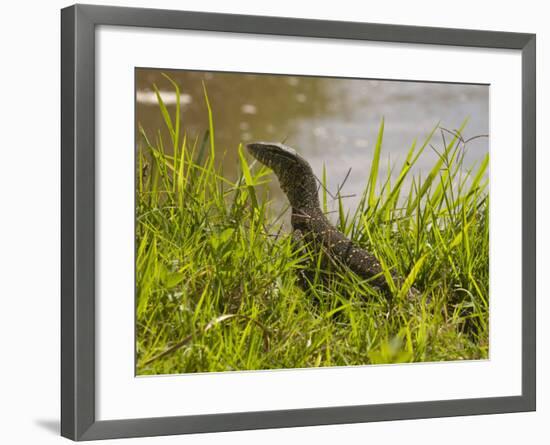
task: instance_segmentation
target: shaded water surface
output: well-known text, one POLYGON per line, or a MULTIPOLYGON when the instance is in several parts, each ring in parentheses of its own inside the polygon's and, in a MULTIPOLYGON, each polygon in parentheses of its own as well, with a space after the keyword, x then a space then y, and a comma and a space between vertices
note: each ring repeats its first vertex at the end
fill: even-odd
MULTIPOLYGON (((204 100, 203 82, 206 87, 213 112, 216 149, 220 156, 224 154, 224 174, 234 178, 238 167, 237 149, 239 144, 255 140, 284 142, 294 148, 310 162, 316 174, 321 177, 323 165, 327 168, 329 189, 335 191, 351 169, 343 191, 345 195, 354 195, 344 201, 348 209, 352 209, 365 186, 381 120, 385 121, 381 168, 380 175, 386 175, 388 165, 396 165, 393 175, 398 174, 398 169, 415 138, 419 146, 437 124, 450 130, 457 129, 466 118, 468 123, 464 131, 464 139, 489 133, 489 86, 476 85, 332 78, 167 70, 138 69, 136 73, 136 119, 149 135, 154 136, 159 128, 166 143, 170 139, 161 117, 152 85, 157 85, 169 110, 173 111, 176 105, 175 95, 169 81, 162 76, 163 71, 179 84, 181 92, 182 125, 190 139, 202 140, 208 128, 207 108, 204 100)), ((484 157, 488 150, 488 138, 482 137, 469 142, 464 166, 470 166, 484 157)), ((431 148, 427 148, 412 172, 423 175, 436 162, 438 154, 431 148)), ((285 201, 274 180, 271 192, 276 208, 282 208, 285 201)), ((436 150, 441 150, 444 141, 438 131, 431 142, 436 150)))

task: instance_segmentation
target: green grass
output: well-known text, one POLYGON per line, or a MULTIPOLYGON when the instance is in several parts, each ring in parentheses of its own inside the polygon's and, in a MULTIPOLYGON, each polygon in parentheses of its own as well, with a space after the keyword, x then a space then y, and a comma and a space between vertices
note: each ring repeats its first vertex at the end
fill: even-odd
MULTIPOLYGON (((379 176, 384 126, 382 122, 364 192, 356 211, 346 212, 342 198, 338 197, 338 228, 362 246, 376 253, 383 262, 386 276, 392 279, 389 270, 394 268, 407 279, 401 289, 395 288, 393 299, 385 297, 349 271, 341 270, 328 282, 318 279, 305 291, 297 285, 297 271, 304 266, 304 253, 293 248, 291 237, 281 227, 282 219, 272 213, 266 184, 276 180, 271 171, 251 160, 241 147, 233 148, 239 151, 239 175, 236 181, 224 176, 222 159, 216 159, 214 131, 215 125, 205 89, 209 113, 205 118, 206 137, 191 140, 180 124, 179 105, 171 115, 158 94, 159 107, 170 135, 169 142, 141 130, 138 145, 136 231, 136 327, 137 373, 141 375, 218 371, 292 368, 488 358, 488 284, 489 244, 487 175, 488 157, 469 170, 464 164, 465 142, 457 132, 442 139, 436 126, 422 143, 413 143, 402 165, 391 165, 395 175, 379 176), (411 169, 423 152, 436 148, 440 157, 425 177, 411 177, 411 169), (406 299, 406 287, 413 284, 423 295, 417 300, 406 299), (441 139, 440 147, 431 147, 434 139, 441 139)), ((331 197, 321 187, 321 203, 326 209, 331 197)), ((322 172, 323 182, 331 171, 322 172)))

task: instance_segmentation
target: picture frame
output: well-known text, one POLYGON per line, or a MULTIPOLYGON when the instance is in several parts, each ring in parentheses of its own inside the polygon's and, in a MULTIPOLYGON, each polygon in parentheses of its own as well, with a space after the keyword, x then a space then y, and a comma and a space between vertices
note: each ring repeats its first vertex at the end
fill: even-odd
POLYGON ((535 297, 536 293, 535 176, 535 128, 536 98, 535 59, 536 37, 530 34, 302 19, 101 6, 76 5, 61 10, 61 359, 61 435, 74 440, 85 440, 320 425, 530 411, 536 409, 536 352, 535 297), (96 31, 99 26, 116 26, 229 33, 237 33, 310 38, 518 50, 521 54, 521 104, 522 209, 521 381, 521 395, 407 402, 207 414, 106 420, 96 418, 96 233, 96 194, 97 180, 95 167, 96 67, 96 31))

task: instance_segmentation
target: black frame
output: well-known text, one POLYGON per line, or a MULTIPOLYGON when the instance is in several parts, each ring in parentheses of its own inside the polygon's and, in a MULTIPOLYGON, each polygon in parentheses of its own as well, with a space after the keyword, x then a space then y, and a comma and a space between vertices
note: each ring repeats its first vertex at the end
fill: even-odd
POLYGON ((75 5, 61 10, 61 334, 61 435, 74 440, 83 440, 301 426, 514 412, 534 411, 536 407, 536 345, 535 341, 536 251, 536 179, 535 175, 536 85, 535 68, 536 38, 534 34, 420 27, 258 16, 83 5, 75 5), (95 206, 95 157, 94 133, 95 93, 95 29, 96 25, 112 25, 310 37, 511 49, 520 50, 522 59, 522 368, 522 395, 518 396, 302 409, 97 421, 95 415, 95 206))

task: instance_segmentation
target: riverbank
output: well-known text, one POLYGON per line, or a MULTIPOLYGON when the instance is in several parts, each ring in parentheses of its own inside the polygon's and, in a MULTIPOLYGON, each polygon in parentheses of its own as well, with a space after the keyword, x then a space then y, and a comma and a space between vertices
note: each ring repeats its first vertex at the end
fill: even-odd
MULTIPOLYGON (((203 138, 189 139, 181 123, 180 106, 171 114, 158 95, 159 109, 171 140, 142 131, 138 143, 136 207, 136 328, 137 373, 141 375, 215 371, 342 366, 388 363, 484 359, 488 357, 489 319, 488 285, 489 237, 488 155, 472 169, 464 165, 464 153, 467 144, 460 131, 446 135, 439 147, 434 140, 440 129, 419 129, 419 133, 432 130, 428 139, 409 147, 405 161, 388 169, 398 175, 379 175, 383 154, 384 124, 382 120, 360 203, 352 213, 344 209, 345 186, 340 192, 320 186, 321 203, 328 212, 332 198, 337 205, 337 227, 361 246, 377 254, 387 271, 395 270, 421 291, 422 297, 411 302, 398 287, 389 299, 349 272, 326 284, 319 280, 304 291, 297 283, 297 273, 303 264, 280 220, 272 211, 267 183, 276 179, 268 169, 252 162, 238 146, 238 180, 230 180, 224 175, 223 163, 216 162, 215 125, 208 100, 204 126, 208 131, 203 138), (440 155, 423 177, 411 177, 411 170, 430 146, 440 155)), ((320 181, 327 185, 326 169, 320 181)), ((181 95, 174 83, 177 99, 181 95)))

